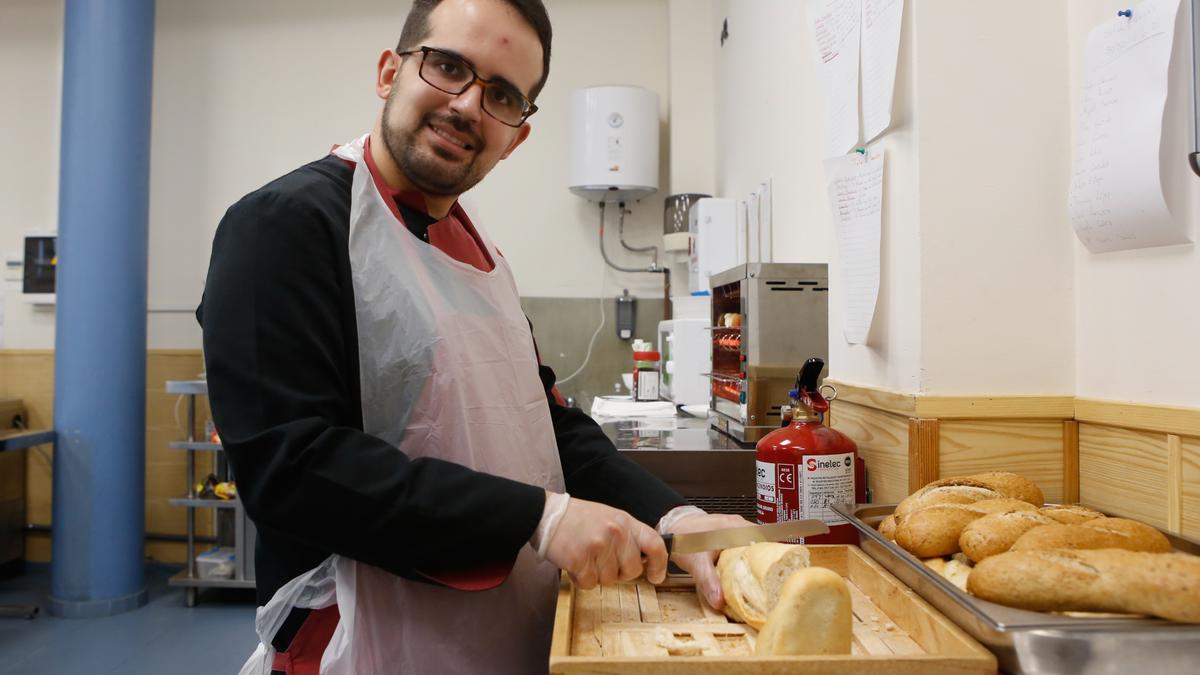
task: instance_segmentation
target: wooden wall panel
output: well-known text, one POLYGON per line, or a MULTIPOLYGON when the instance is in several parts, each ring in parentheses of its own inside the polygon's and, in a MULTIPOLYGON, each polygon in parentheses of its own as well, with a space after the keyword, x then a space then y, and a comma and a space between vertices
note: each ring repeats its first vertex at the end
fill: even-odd
POLYGON ((855 439, 874 472, 872 482, 878 502, 897 501, 907 490, 900 477, 909 473, 911 456, 936 445, 919 431, 924 421, 928 432, 937 425, 938 475, 945 476, 1004 468, 1028 475, 1042 486, 1048 500, 1060 501, 1073 499, 1200 538, 1200 409, 1062 397, 1012 396, 1003 397, 969 396, 940 397, 898 393, 838 382, 839 397, 831 423, 855 439), (897 441, 904 434, 900 422, 913 417, 906 449, 897 441))
MULTIPOLYGON (((1036 418, 1042 402, 1038 397, 1006 397, 1002 403, 977 397, 925 397, 878 391, 842 384, 844 397, 832 404, 831 425, 854 439, 867 466, 874 501, 889 504, 909 494, 910 417, 929 418, 927 428, 937 428, 939 475, 946 476, 1000 469, 1017 471, 1038 482, 1049 500, 1060 501, 1072 482, 1064 476, 1066 425, 1061 419, 1001 419, 1015 410, 1023 418, 1036 418)), ((1082 502, 1162 526, 1168 525, 1168 434, 1182 434, 1175 445, 1178 516, 1184 534, 1200 538, 1200 436, 1195 433, 1200 415, 1197 410, 1121 405, 1079 399, 1077 405, 1079 494, 1082 502), (1153 431, 1139 431, 1106 424, 1150 424, 1153 431)), ((164 392, 166 379, 194 379, 203 367, 199 350, 155 350, 147 353, 146 448, 146 530, 184 535, 185 511, 166 502, 186 491, 186 453, 166 446, 186 436, 184 400, 164 392)), ((53 420, 53 352, 49 350, 0 350, 0 397, 22 398, 31 428, 50 428, 53 420)), ((51 523, 51 447, 43 446, 29 451, 26 470, 27 518, 31 523, 51 523)), ((149 542, 146 556, 165 562, 184 562, 184 545, 171 542, 149 542)), ((27 559, 49 561, 51 538, 43 532, 26 535, 27 559)), ((212 534, 213 516, 209 510, 199 510, 196 518, 198 535, 212 534)), ((196 477, 201 481, 212 468, 213 454, 197 452, 196 477)), ((198 434, 208 416, 207 399, 200 397, 196 418, 198 434)), ((1061 397, 1043 397, 1051 409, 1046 417, 1061 417, 1061 397)))
POLYGON ((941 420, 940 425, 940 474, 944 477, 1000 470, 1019 473, 1036 482, 1043 491, 1048 501, 1061 501, 1063 497, 1063 422, 1058 420, 941 420))
POLYGON ((908 421, 909 431, 909 466, 907 488, 909 495, 940 477, 940 435, 939 420, 910 417, 908 421))
POLYGON ((1080 423, 1079 430, 1080 496, 1082 503, 1117 514, 1139 519, 1159 527, 1167 527, 1167 450, 1165 433, 1144 432, 1092 424, 1080 423))
POLYGON ((908 495, 908 418, 844 401, 834 401, 831 419, 833 427, 845 434, 856 442, 860 456, 866 464, 873 501, 877 503, 894 503, 908 495))
POLYGON ((1175 533, 1180 533, 1182 529, 1182 494, 1183 490, 1182 469, 1182 437, 1169 433, 1166 438, 1167 456, 1165 468, 1166 472, 1167 522, 1167 529, 1175 533))
POLYGON ((1200 437, 1182 437, 1182 478, 1183 482, 1182 497, 1182 531, 1185 536, 1200 539, 1200 437))
POLYGON ((1079 492, 1079 438, 1078 434, 1079 424, 1074 420, 1067 420, 1062 423, 1063 439, 1063 489, 1062 502, 1067 503, 1078 503, 1080 499, 1079 492))
MULTIPOLYGON (((146 527, 148 531, 175 534, 186 533, 184 510, 167 504, 167 500, 184 494, 186 490, 186 453, 168 448, 166 443, 186 436, 182 425, 187 415, 181 402, 178 407, 179 425, 175 414, 178 397, 165 393, 165 381, 169 379, 194 379, 203 368, 199 350, 154 350, 147 353, 146 452, 146 527)), ((54 353, 50 350, 0 350, 0 397, 22 398, 27 411, 30 428, 49 428, 53 426, 54 353)), ((31 523, 52 524, 51 446, 41 446, 29 451, 26 469, 26 518, 31 523)), ((50 560, 51 537, 44 533, 28 533, 26 537, 26 558, 32 561, 45 562, 50 560)), ((155 560, 180 563, 185 559, 183 545, 167 542, 147 543, 146 554, 155 560)), ((211 514, 200 510, 197 519, 197 534, 209 534, 213 531, 211 514)), ((207 475, 213 458, 198 452, 197 471, 198 480, 207 475)), ((197 424, 200 428, 208 415, 207 401, 202 398, 197 409, 197 424)))
MULTIPOLYGON (((27 428, 46 429, 53 427, 53 399, 54 363, 52 350, 0 350, 0 397, 20 398, 25 406, 27 428)), ((52 445, 42 445, 28 450, 26 466, 26 518, 28 522, 49 524, 52 511, 52 445)), ((50 559, 50 537, 45 534, 26 534, 26 560, 46 562, 50 559)))

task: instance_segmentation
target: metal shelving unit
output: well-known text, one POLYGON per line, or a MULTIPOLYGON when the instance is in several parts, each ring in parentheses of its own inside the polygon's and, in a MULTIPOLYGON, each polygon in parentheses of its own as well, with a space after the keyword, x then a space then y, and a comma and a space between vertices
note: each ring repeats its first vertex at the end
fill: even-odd
POLYGON ((220 480, 228 480, 231 474, 220 444, 207 442, 196 437, 196 396, 207 396, 207 382, 203 380, 172 380, 166 382, 166 393, 187 396, 187 438, 182 441, 170 442, 169 447, 187 452, 187 496, 169 500, 170 505, 187 508, 187 564, 185 569, 169 579, 169 585, 186 588, 186 606, 195 606, 198 588, 255 588, 254 553, 255 529, 253 523, 247 518, 240 499, 224 500, 198 497, 196 493, 195 452, 213 453, 215 472, 220 480), (201 578, 196 574, 196 509, 212 509, 218 545, 232 547, 235 552, 235 574, 230 579, 201 578))

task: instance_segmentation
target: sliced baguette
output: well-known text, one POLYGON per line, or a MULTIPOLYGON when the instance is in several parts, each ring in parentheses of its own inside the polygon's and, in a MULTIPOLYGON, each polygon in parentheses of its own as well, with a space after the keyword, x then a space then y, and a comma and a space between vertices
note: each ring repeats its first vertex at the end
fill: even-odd
POLYGON ((728 616, 738 622, 760 627, 765 620, 766 608, 766 601, 761 585, 755 581, 745 556, 748 546, 723 549, 718 560, 717 569, 725 602, 723 611, 728 616))
POLYGON ((762 628, 768 615, 780 596, 780 590, 787 576, 808 566, 810 555, 804 546, 792 544, 765 542, 723 550, 718 560, 717 569, 726 603, 724 611, 730 618, 758 629, 762 628))
POLYGON ((828 569, 811 566, 793 573, 783 585, 780 598, 757 637, 755 648, 755 656, 850 654, 853 630, 851 599, 846 582, 840 575, 828 569))
POLYGON ((783 584, 792 573, 810 566, 810 556, 807 548, 800 545, 781 543, 764 542, 751 545, 745 555, 754 578, 761 584, 767 601, 766 608, 768 612, 773 609, 781 595, 783 584))

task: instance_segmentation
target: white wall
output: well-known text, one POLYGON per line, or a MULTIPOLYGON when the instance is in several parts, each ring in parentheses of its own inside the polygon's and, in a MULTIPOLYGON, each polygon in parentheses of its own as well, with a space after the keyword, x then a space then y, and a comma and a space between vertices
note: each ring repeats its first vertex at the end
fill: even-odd
POLYGON ((775 176, 776 260, 831 262, 830 374, 842 380, 911 393, 1070 393, 1073 385, 1070 250, 1069 232, 1063 223, 1067 169, 1065 9, 1032 0, 999 3, 966 3, 956 0, 907 0, 905 8, 891 128, 876 143, 885 149, 881 286, 872 329, 865 345, 847 345, 841 331, 841 279, 821 164, 824 137, 821 94, 815 78, 802 3, 728 0, 717 7, 728 16, 730 37, 720 59, 719 182, 722 192, 736 194, 749 189, 764 171, 775 176))
POLYGON ((921 392, 949 395, 978 393, 1071 395, 1074 385, 1071 250, 1073 238, 1065 212, 1070 166, 1065 5, 1041 0, 1012 0, 1002 3, 965 3, 958 0, 917 0, 909 3, 915 44, 914 100, 918 111, 916 171, 918 176, 921 261, 921 392))
POLYGON ((670 146, 668 167, 670 174, 668 194, 687 193, 714 194, 716 179, 716 100, 715 96, 716 58, 719 31, 714 26, 712 1, 669 0, 669 95, 668 99, 670 146))
MULTIPOLYGON (((1073 243, 1075 286, 1077 396, 1195 407, 1200 405, 1200 302, 1196 297, 1200 284, 1200 258, 1194 244, 1092 255, 1077 239, 1073 243)), ((1169 92, 1165 108, 1160 161, 1165 198, 1176 222, 1184 224, 1195 242, 1197 216, 1200 212, 1200 182, 1187 165, 1187 153, 1193 150, 1192 144, 1190 2, 1183 1, 1179 11, 1169 75, 1169 92)), ((1112 0, 1071 0, 1069 7, 1071 117, 1074 121, 1081 82, 1082 54, 1089 30, 1130 5, 1112 0)))
POLYGON ((830 374, 840 379, 911 392, 920 387, 920 257, 916 194, 917 183, 912 70, 911 9, 906 9, 892 127, 879 142, 885 149, 884 225, 881 246, 881 289, 869 345, 847 345, 841 332, 841 273, 838 267, 822 163, 824 142, 823 114, 802 3, 785 0, 717 0, 713 31, 717 32, 727 18, 729 39, 718 53, 718 192, 723 196, 742 197, 769 176, 773 180, 774 255, 777 262, 830 262, 830 374))
MULTIPOLYGON (((868 345, 848 346, 840 336, 839 279, 820 158, 824 129, 801 3, 782 0, 548 0, 556 34, 551 74, 529 142, 466 198, 515 267, 524 296, 588 297, 628 289, 645 297, 659 297, 660 277, 607 272, 596 249, 596 208, 565 190, 567 106, 571 90, 591 84, 633 83, 659 91, 664 128, 659 193, 634 205, 626 234, 633 245, 659 243, 663 196, 711 187, 722 196, 743 196, 768 177, 775 181, 776 260, 832 262, 830 372, 840 379, 907 392, 1065 394, 1176 405, 1200 405, 1200 317, 1191 294, 1200 281, 1200 263, 1192 245, 1093 256, 1073 237, 1065 207, 1082 49, 1088 30, 1126 5, 1115 0, 975 2, 907 0, 892 125, 880 142, 887 151, 880 299, 868 345), (715 42, 726 17, 731 39, 722 47, 715 42), (705 71, 716 72, 711 87, 704 88, 705 71), (715 126, 715 145, 702 137, 715 126)), ((225 208, 239 196, 368 128, 378 108, 371 86, 376 53, 394 44, 407 4, 392 0, 209 2, 158 0, 152 154, 150 304, 150 347, 192 347, 200 342, 190 311, 199 296, 213 230, 225 208)), ((0 138, 12 158, 0 171, 0 255, 16 254, 25 230, 56 226, 62 0, 8 0, 0 5, 0 86, 7 96, 0 138)), ((1183 158, 1191 145, 1187 3, 1182 4, 1173 59, 1162 158, 1168 204, 1194 234, 1200 194, 1183 158)), ((51 347, 53 314, 30 307, 7 289, 4 347, 51 347)), ((628 265, 646 261, 625 254, 610 240, 610 253, 628 265)))
MULTIPOLYGON (((0 4, 0 136, 0 147, 5 148, 7 161, 0 163, 0 260, 14 256, 20 260, 23 250, 23 236, 30 230, 53 230, 57 228, 59 131, 61 102, 62 34, 63 6, 61 1, 35 0, 6 0, 0 4)), ((19 282, 2 281, 0 285, 0 346, 19 348, 47 348, 53 346, 54 311, 52 307, 35 307, 22 301, 19 282)))
POLYGON ((379 51, 395 44, 407 5, 366 0, 333 3, 260 0, 255 2, 160 0, 157 4, 151 160, 149 307, 178 311, 150 314, 148 341, 150 347, 199 347, 200 332, 192 313, 202 291, 213 233, 225 210, 241 196, 280 175, 327 152, 332 144, 346 141, 369 129, 377 107, 372 85, 374 64, 379 51))
MULTIPOLYGON (((549 82, 537 101, 541 109, 531 120, 534 131, 524 145, 469 194, 468 199, 512 265, 522 295, 550 297, 597 297, 603 285, 605 295, 616 296, 623 287, 644 298, 663 297, 661 274, 628 274, 606 268, 599 253, 598 206, 568 192, 567 186, 569 101, 573 90, 589 85, 626 84, 644 87, 659 93, 661 124, 666 123, 669 90, 667 0, 547 0, 547 5, 555 31, 549 82)), ((634 214, 626 218, 626 240, 633 246, 662 245, 663 203, 669 184, 667 130, 660 127, 659 192, 627 206, 634 214)), ((610 207, 606 227, 607 253, 617 264, 629 267, 648 267, 651 257, 627 254, 617 242, 616 207, 610 207)))
MULTIPOLYGON (((395 0, 257 0, 157 1, 151 164, 148 346, 152 348, 199 347, 200 332, 191 313, 200 297, 214 228, 227 207, 244 194, 369 129, 381 104, 372 88, 378 51, 395 46, 409 3, 395 0)), ((513 265, 523 296, 594 297, 601 292, 615 296, 624 287, 643 297, 661 297, 661 275, 607 272, 599 255, 597 208, 570 194, 566 186, 568 101, 572 89, 595 84, 636 84, 658 92, 665 124, 668 86, 666 0, 548 0, 555 33, 550 80, 539 98, 531 139, 464 199, 513 265)), ((61 59, 62 1, 10 0, 0 4, 0 71, 4 90, 22 92, 16 113, 6 105, 0 137, 15 152, 0 178, 0 253, 17 252, 27 224, 56 226, 61 59)), ((663 133, 659 193, 632 205, 625 236, 634 246, 661 242, 662 202, 667 186, 668 134, 663 133)), ((3 347, 53 347, 52 314, 9 301, 3 347)), ((649 259, 622 255, 613 224, 609 255, 630 266, 649 265, 649 259)))

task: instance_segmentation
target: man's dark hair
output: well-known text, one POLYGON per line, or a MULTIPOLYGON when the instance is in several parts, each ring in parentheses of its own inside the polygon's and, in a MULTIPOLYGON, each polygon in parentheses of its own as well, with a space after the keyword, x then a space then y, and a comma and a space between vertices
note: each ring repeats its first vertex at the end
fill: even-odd
MULTIPOLYGON (((535 100, 543 87, 548 77, 550 61, 552 31, 549 17, 542 0, 502 0, 516 11, 535 30, 543 50, 543 70, 540 78, 527 95, 531 100, 535 100)), ((406 19, 396 50, 402 52, 413 49, 430 34, 430 29, 428 16, 443 0, 414 0, 412 7, 406 19)))

